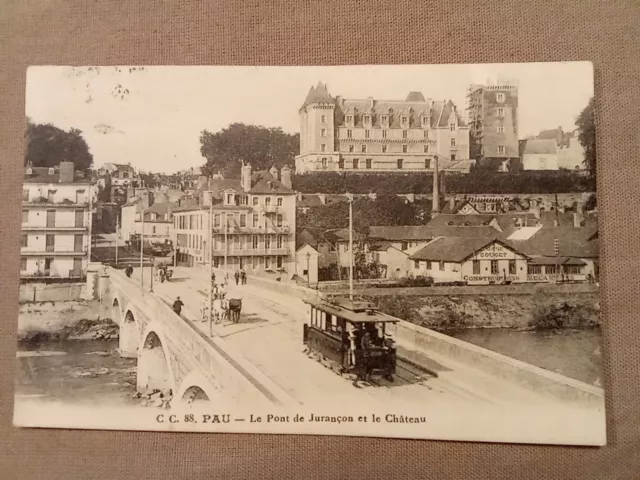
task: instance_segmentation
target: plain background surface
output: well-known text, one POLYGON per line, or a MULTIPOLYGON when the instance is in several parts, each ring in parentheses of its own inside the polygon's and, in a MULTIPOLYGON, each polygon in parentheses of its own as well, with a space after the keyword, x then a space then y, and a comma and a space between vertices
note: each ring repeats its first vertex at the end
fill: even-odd
POLYGON ((349 1, 287 2, 271 0, 243 2, 83 0, 5 0, 0 5, 0 249, 2 256, 0 272, 0 375, 3 384, 0 390, 0 479, 83 479, 314 478, 519 479, 640 479, 640 308, 639 275, 640 223, 638 217, 640 182, 640 1, 588 0, 461 2, 427 1, 349 1), (20 208, 23 149, 25 72, 28 65, 48 64, 97 65, 281 65, 423 63, 481 63, 586 60, 594 62, 597 110, 600 220, 608 429, 607 448, 578 448, 305 436, 270 436, 41 430, 16 430, 11 425, 18 289, 20 208))

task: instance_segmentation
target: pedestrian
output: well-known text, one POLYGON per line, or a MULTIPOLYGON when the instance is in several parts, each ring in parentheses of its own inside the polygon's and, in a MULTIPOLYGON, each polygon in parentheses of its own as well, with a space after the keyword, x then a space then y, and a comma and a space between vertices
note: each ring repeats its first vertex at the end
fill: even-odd
POLYGON ((239 284, 240 273, 236 270, 234 274, 236 286, 239 284))
POLYGON ((175 313, 179 315, 181 314, 181 310, 184 305, 179 296, 178 296, 173 304, 173 309, 175 313))
POLYGON ((125 270, 125 273, 128 278, 130 278, 133 272, 133 268, 131 264, 129 264, 125 270))
POLYGON ((243 270, 241 272, 241 277, 242 285, 246 285, 246 282, 247 278, 246 273, 243 268, 243 270))

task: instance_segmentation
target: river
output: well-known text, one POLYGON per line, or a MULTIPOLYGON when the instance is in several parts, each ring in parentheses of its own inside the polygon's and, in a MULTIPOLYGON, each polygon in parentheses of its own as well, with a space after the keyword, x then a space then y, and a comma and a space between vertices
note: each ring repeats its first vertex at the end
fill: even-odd
POLYGON ((93 403, 104 405, 140 404, 140 400, 136 400, 131 397, 136 392, 136 359, 121 358, 117 352, 118 340, 66 340, 64 341, 49 341, 38 344, 26 344, 22 343, 18 345, 16 378, 16 398, 41 398, 48 401, 61 401, 79 403, 93 403))
MULTIPOLYGON (((16 398, 38 398, 78 403, 95 403, 101 405, 140 405, 140 400, 132 398, 136 390, 136 360, 121 358, 117 352, 118 340, 67 340, 63 341, 48 341, 37 345, 20 343, 18 351, 16 382, 16 398)), ((457 338, 526 362, 593 385, 602 385, 602 374, 601 335, 599 330, 589 330, 550 332, 517 331, 508 329, 468 329, 452 334, 457 338)))
POLYGON ((592 385, 601 386, 603 381, 602 360, 602 350, 601 346, 602 338, 600 329, 546 331, 542 332, 534 331, 519 331, 511 329, 487 328, 483 329, 467 329, 451 334, 453 337, 496 352, 592 385))

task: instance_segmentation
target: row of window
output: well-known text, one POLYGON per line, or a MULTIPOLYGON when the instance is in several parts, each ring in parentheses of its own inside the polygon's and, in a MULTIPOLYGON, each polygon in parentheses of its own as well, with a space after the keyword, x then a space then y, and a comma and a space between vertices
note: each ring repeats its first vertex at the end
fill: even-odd
MULTIPOLYGON (((182 230, 199 230, 203 228, 203 218, 202 214, 192 214, 190 215, 177 215, 174 219, 174 228, 182 230)), ((232 227, 247 228, 248 214, 242 213, 237 216, 229 213, 225 215, 227 227, 232 227)), ((222 219, 222 214, 216 213, 214 216, 213 228, 220 228, 225 223, 222 219)), ((251 221, 251 225, 254 229, 259 227, 260 215, 257 213, 250 214, 251 221)), ((284 218, 283 214, 276 214, 274 225, 279 228, 284 227, 284 218)))
MULTIPOLYGON (((86 203, 87 199, 85 193, 85 189, 80 189, 75 191, 75 203, 79 204, 82 203, 86 203)), ((58 191, 54 189, 48 189, 46 198, 40 195, 39 198, 44 198, 50 203, 54 203, 55 195, 58 191)), ((23 195, 22 200, 27 203, 30 199, 30 189, 23 189, 23 195)), ((74 199, 67 198, 59 200, 61 201, 66 200, 71 202, 74 199)), ((31 200, 34 200, 39 197, 35 197, 31 200)))
MULTIPOLYGON (((361 165, 360 160, 356 158, 351 160, 352 164, 352 169, 359 169, 361 165)), ((404 168, 404 159, 396 159, 396 168, 400 170, 404 168)), ((367 158, 365 161, 364 168, 371 169, 373 164, 373 159, 367 158)), ((431 169, 431 159, 424 159, 424 169, 431 169)), ((338 169, 345 169, 345 159, 339 159, 338 164, 338 169)), ((324 169, 328 167, 328 158, 321 158, 321 164, 324 169)), ((455 160, 455 154, 452 154, 450 159, 455 160)), ((416 163, 414 160, 412 163, 416 163)))
MULTIPOLYGON (((55 259, 50 257, 44 258, 44 270, 40 270, 41 261, 36 261, 38 265, 38 271, 43 272, 46 276, 54 269, 54 265, 55 259)), ((83 268, 83 257, 73 257, 73 275, 81 275, 83 268)), ((27 269, 27 258, 21 256, 20 271, 24 273, 27 269)))
MULTIPOLYGON (((85 214, 85 210, 75 210, 75 217, 73 225, 56 225, 57 212, 54 208, 46 211, 46 227, 72 227, 79 228, 85 226, 85 219, 84 221, 85 214)), ((24 209, 26 210, 22 210, 22 224, 28 224, 33 211, 28 210, 24 209)))
MULTIPOLYGON (((574 275, 582 274, 581 267, 577 266, 565 266, 557 272, 555 265, 547 265, 545 268, 545 274, 554 274, 564 272, 565 274, 574 275)), ((445 261, 435 262, 426 261, 426 270, 435 270, 437 264, 439 271, 445 271, 445 261)), ((542 274, 542 265, 527 264, 527 275, 542 274)), ((500 275, 505 272, 500 272, 498 260, 490 260, 490 271, 491 275, 500 275)), ((516 260, 508 260, 508 275, 517 275, 517 269, 516 260)), ((479 260, 472 261, 473 275, 481 275, 481 265, 479 260)), ((420 261, 414 261, 414 268, 420 269, 420 261)), ((458 264, 452 263, 454 273, 458 270, 458 264)))
MULTIPOLYGON (((272 248, 280 249, 284 248, 285 241, 285 237, 281 235, 265 235, 263 240, 257 235, 247 235, 245 239, 244 236, 235 236, 229 240, 229 246, 239 250, 250 249, 263 249, 268 250, 272 248)), ((180 247, 194 249, 202 249, 206 242, 201 235, 189 234, 177 234, 177 246, 180 247)), ((218 235, 213 236, 214 250, 224 249, 225 241, 224 236, 218 235)))
MULTIPOLYGON (((224 199, 224 205, 248 205, 248 197, 245 195, 239 195, 231 193, 227 193, 224 199)), ((266 196, 268 197, 264 197, 264 206, 268 207, 272 205, 272 197, 266 196)), ((260 197, 256 196, 252 196, 252 206, 258 206, 260 202, 260 197)), ((283 206, 283 197, 276 197, 276 206, 283 206)))
MULTIPOLYGON (((450 138, 450 146, 454 147, 457 146, 456 138, 450 138)), ((361 148, 361 153, 367 153, 367 145, 362 143, 361 148)), ((408 145, 404 144, 402 146, 402 152, 407 154, 408 150, 408 145)), ((327 144, 321 144, 321 152, 327 152, 327 144)), ((388 145, 381 145, 382 153, 387 153, 388 145)), ((429 145, 424 145, 423 148, 424 153, 429 153, 429 145)), ((349 145, 349 152, 353 153, 355 149, 355 145, 349 145)))
MULTIPOLYGON (((45 252, 52 252, 56 251, 55 247, 56 243, 56 234, 45 234, 45 252)), ((74 252, 80 252, 84 251, 84 241, 83 239, 84 235, 80 234, 76 234, 74 237, 74 252)), ((21 236, 21 247, 25 248, 29 246, 29 235, 24 233, 21 236)))

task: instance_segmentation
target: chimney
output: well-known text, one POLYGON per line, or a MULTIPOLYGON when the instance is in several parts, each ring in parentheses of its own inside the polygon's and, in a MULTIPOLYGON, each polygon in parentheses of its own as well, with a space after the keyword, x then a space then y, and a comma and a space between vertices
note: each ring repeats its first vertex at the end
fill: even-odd
POLYGON ((269 172, 277 181, 278 177, 278 170, 274 164, 269 171, 269 172))
POLYGON ((438 156, 435 156, 434 159, 433 184, 433 188, 432 211, 432 216, 436 216, 440 211, 439 202, 439 184, 438 179, 439 181, 438 160, 438 156))
POLYGON ((74 180, 74 163, 66 161, 64 162, 60 162, 59 167, 59 183, 72 183, 74 180))
POLYGON ((301 201, 303 200, 303 196, 301 192, 297 192, 297 201, 301 201))
POLYGON ((208 190, 204 190, 203 192, 202 190, 202 205, 207 207, 211 206, 212 202, 212 192, 208 190))
POLYGON ((247 192, 251 190, 251 181, 252 171, 251 173, 252 168, 250 164, 244 164, 241 168, 241 180, 243 191, 247 192))
POLYGON ((141 196, 143 209, 146 209, 150 207, 149 191, 144 191, 141 196))
POLYGON ((280 174, 280 180, 283 185, 288 189, 292 189, 292 185, 291 168, 286 165, 281 169, 280 174))
POLYGON ((327 204, 326 203, 326 194, 317 194, 318 197, 323 205, 327 204))

